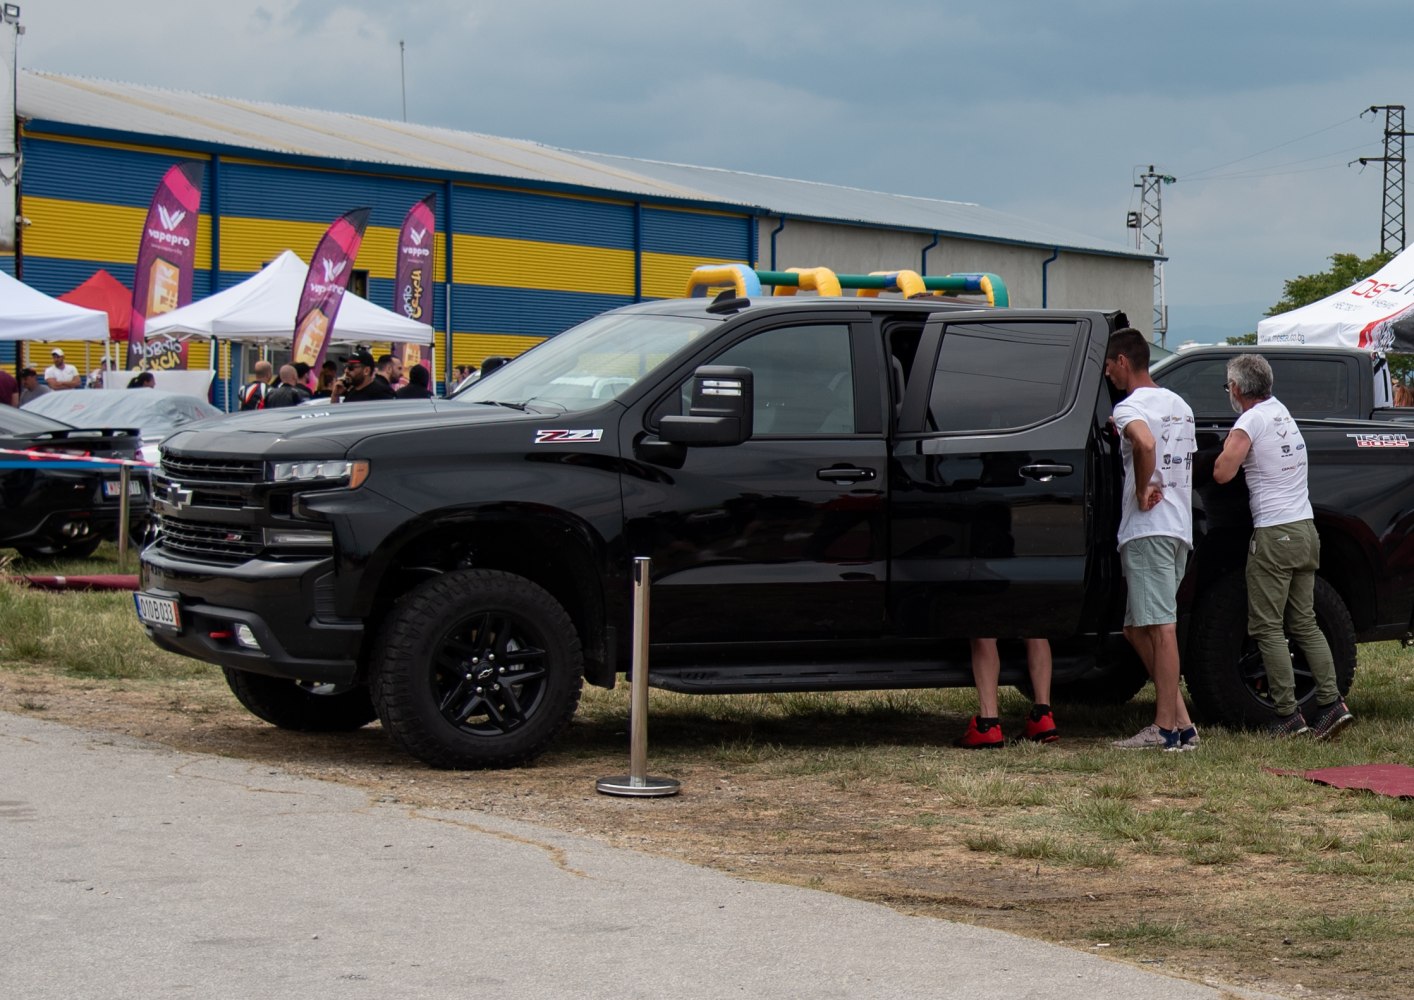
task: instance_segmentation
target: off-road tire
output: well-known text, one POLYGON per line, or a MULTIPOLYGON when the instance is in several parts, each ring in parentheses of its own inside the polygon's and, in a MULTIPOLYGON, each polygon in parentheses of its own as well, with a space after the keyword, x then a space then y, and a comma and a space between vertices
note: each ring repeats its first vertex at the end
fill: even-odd
POLYGON ((255 716, 282 729, 311 732, 330 732, 353 731, 366 725, 377 717, 366 686, 342 687, 289 680, 236 669, 222 667, 228 686, 241 704, 255 716))
MULTIPOLYGON (((1247 595, 1244 575, 1239 572, 1223 577, 1205 593, 1195 606, 1183 663, 1183 672, 1199 721, 1239 728, 1262 726, 1275 716, 1266 683, 1266 676, 1256 644, 1247 633, 1247 595)), ((1331 649, 1340 693, 1345 696, 1353 682, 1356 665, 1355 629, 1341 595, 1319 575, 1315 580, 1313 606, 1317 621, 1331 649)), ((1297 701, 1307 714, 1314 708, 1315 684, 1299 650, 1294 645, 1297 701)))
POLYGON ((583 680, 581 644, 573 623, 559 603, 545 589, 515 574, 489 570, 459 570, 428 580, 407 593, 394 607, 381 629, 372 663, 371 694, 385 730, 408 753, 434 767, 462 769, 501 768, 522 764, 541 754, 570 721, 578 706, 583 680))

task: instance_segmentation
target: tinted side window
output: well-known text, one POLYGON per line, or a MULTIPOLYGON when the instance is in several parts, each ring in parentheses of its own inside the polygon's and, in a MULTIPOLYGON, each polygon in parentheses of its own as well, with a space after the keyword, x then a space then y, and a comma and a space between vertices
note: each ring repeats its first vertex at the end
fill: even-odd
POLYGON ((1159 385, 1179 395, 1197 415, 1232 415, 1228 394, 1225 388, 1227 357, 1186 362, 1169 368, 1161 369, 1155 380, 1159 385))
POLYGON ((929 400, 929 426, 935 430, 955 432, 985 432, 1022 427, 1056 416, 1065 408, 1072 384, 1071 365, 1078 339, 1078 327, 1075 323, 1001 322, 971 325, 948 325, 941 343, 929 400))
MULTIPOLYGON (((737 343, 712 360, 713 364, 743 366, 752 369, 754 381, 754 436, 775 435, 851 434, 855 432, 855 407, 849 326, 836 323, 778 328, 764 331, 737 343)), ((684 400, 690 398, 690 385, 684 387, 684 400)))
POLYGON ((1347 415, 1352 405, 1350 398, 1353 374, 1347 370, 1346 363, 1338 359, 1301 359, 1266 356, 1272 366, 1274 378, 1273 393, 1294 415, 1318 417, 1347 415))

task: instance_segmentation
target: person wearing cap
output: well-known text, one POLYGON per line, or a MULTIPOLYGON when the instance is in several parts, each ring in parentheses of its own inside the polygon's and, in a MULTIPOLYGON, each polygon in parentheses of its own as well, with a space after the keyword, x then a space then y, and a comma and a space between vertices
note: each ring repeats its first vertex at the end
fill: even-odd
POLYGON ((113 371, 113 363, 110 358, 104 357, 101 362, 100 366, 91 371, 88 377, 87 384, 87 388, 91 388, 95 389, 104 387, 104 378, 113 371))
POLYGON ((81 381, 80 374, 74 366, 66 364, 64 352, 57 348, 52 351, 53 364, 45 370, 44 377, 45 382, 52 390, 66 390, 79 388, 81 381))
POLYGON ((37 372, 32 368, 24 368, 21 372, 19 400, 19 405, 23 407, 32 400, 38 397, 51 392, 51 388, 39 379, 37 372))
POLYGON ((375 401, 395 398, 394 392, 386 381, 375 377, 376 373, 374 359, 369 351, 361 349, 343 358, 345 368, 343 377, 334 384, 331 402, 375 401))

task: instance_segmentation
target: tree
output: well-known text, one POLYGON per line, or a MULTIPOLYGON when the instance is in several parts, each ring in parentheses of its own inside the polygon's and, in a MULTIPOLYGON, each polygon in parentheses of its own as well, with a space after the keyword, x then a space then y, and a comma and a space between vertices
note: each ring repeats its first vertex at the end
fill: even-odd
POLYGON ((1285 282, 1285 294, 1265 315, 1272 316, 1292 310, 1327 297, 1353 285, 1381 268, 1393 258, 1393 252, 1378 252, 1363 260, 1352 253, 1335 253, 1329 258, 1333 266, 1328 271, 1310 275, 1303 275, 1285 282))
MULTIPOLYGON (((1336 253, 1330 256, 1331 268, 1324 272, 1296 277, 1284 282, 1284 296, 1266 312, 1267 317, 1287 312, 1329 296, 1349 287, 1378 270, 1393 258, 1393 252, 1378 252, 1363 259, 1352 253, 1336 253)), ((1227 338, 1226 344, 1255 345, 1257 341, 1255 332, 1227 338)))

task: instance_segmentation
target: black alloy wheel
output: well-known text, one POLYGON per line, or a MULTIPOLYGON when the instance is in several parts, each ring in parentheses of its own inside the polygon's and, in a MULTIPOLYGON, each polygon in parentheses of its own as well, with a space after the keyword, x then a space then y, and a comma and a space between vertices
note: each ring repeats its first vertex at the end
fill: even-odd
POLYGON ((385 730, 403 749, 436 768, 506 768, 535 758, 567 726, 577 707, 584 677, 579 635, 563 607, 542 587, 516 574, 490 570, 457 570, 424 582, 400 598, 384 623, 371 663, 371 692, 385 730))

